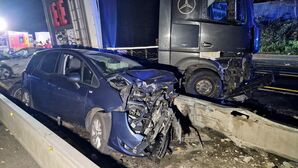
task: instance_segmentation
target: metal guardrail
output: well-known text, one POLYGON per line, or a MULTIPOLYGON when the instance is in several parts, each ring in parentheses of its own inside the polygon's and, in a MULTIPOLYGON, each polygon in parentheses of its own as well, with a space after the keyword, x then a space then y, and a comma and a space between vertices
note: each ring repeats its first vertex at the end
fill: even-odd
POLYGON ((92 168, 98 168, 98 166, 91 161, 70 145, 54 133, 31 116, 24 111, 19 107, 4 96, 0 93, 0 119, 3 124, 7 127, 14 136, 20 143, 29 153, 40 166, 44 168, 81 168, 85 167, 92 168))
POLYGON ((132 56, 138 56, 145 57, 147 59, 153 58, 157 59, 158 57, 158 46, 142 46, 138 47, 124 47, 110 48, 106 48, 107 50, 118 51, 125 51, 131 55, 132 56))

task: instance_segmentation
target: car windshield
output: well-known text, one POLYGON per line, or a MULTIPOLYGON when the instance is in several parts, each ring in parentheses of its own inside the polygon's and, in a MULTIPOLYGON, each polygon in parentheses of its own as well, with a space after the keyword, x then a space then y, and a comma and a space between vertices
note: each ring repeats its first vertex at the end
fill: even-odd
POLYGON ((131 69, 142 68, 143 66, 139 63, 131 59, 118 55, 111 54, 105 53, 90 53, 87 55, 90 59, 91 57, 92 62, 106 75, 108 75, 120 72, 131 69))

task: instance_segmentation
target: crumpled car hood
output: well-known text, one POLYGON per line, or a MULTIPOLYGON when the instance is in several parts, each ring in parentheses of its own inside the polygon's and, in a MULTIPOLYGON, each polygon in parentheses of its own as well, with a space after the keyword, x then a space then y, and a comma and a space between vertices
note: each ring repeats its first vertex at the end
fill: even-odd
POLYGON ((145 81, 146 81, 147 84, 154 83, 172 82, 174 83, 178 81, 177 80, 174 75, 174 74, 168 71, 163 70, 151 69, 144 69, 140 70, 130 70, 126 72, 128 75, 140 80, 145 81))

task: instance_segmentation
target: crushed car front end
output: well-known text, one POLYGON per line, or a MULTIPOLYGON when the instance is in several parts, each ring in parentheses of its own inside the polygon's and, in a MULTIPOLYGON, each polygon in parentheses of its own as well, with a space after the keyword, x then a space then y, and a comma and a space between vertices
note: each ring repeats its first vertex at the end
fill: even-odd
POLYGON ((173 74, 171 72, 152 69, 144 69, 142 70, 131 70, 121 74, 116 74, 110 77, 108 81, 113 88, 119 91, 123 104, 116 111, 112 112, 112 126, 109 141, 109 145, 115 149, 126 154, 136 156, 149 156, 163 157, 167 149, 169 141, 169 131, 175 116, 171 108, 172 102, 175 96, 174 85, 177 81, 173 74))

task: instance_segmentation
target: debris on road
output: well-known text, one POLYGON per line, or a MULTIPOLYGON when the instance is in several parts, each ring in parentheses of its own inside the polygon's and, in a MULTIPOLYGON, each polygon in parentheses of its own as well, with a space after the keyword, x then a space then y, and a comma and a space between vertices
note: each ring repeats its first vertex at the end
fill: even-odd
POLYGON ((178 143, 173 142, 170 147, 172 151, 172 155, 168 154, 163 159, 158 162, 145 158, 131 157, 126 156, 113 153, 114 157, 125 165, 125 166, 135 168, 139 167, 139 163, 142 163, 142 167, 147 168, 155 168, 164 167, 171 168, 178 167, 193 168, 197 167, 212 168, 216 167, 227 168, 253 168, 291 168, 289 167, 285 167, 284 164, 288 165, 291 163, 285 159, 265 152, 261 150, 256 150, 248 148, 242 148, 238 147, 231 141, 219 133, 206 128, 200 129, 201 135, 205 135, 209 137, 207 141, 202 138, 203 142, 204 148, 201 149, 199 140, 195 133, 191 133, 186 137, 193 137, 191 138, 186 138, 188 142, 178 143))

